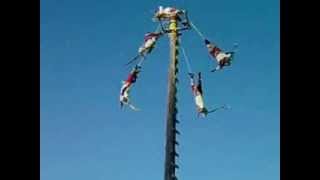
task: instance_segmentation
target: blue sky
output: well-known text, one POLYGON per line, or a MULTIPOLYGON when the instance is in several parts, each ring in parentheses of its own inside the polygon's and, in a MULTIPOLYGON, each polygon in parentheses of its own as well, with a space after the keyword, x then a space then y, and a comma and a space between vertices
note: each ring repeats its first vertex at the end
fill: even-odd
POLYGON ((225 103, 231 105, 232 109, 211 114, 205 119, 198 119, 189 84, 186 65, 180 55, 178 95, 178 117, 181 122, 177 127, 182 134, 177 137, 180 144, 177 149, 180 156, 177 161, 180 167, 177 171, 178 178, 185 180, 205 179, 234 180, 275 180, 280 178, 279 159, 280 151, 280 98, 280 74, 279 2, 274 0, 263 1, 245 0, 240 1, 232 0, 217 1, 213 0, 192 1, 188 0, 145 0, 141 1, 107 0, 41 0, 41 32, 40 36, 41 92, 40 169, 41 180, 106 180, 163 179, 164 165, 165 121, 167 94, 167 76, 169 59, 168 38, 163 37, 143 65, 143 71, 131 91, 132 102, 143 110, 139 112, 120 109, 118 100, 121 81, 125 79, 130 69, 122 66, 135 55, 143 40, 144 33, 155 30, 157 24, 151 20, 152 13, 159 5, 180 7, 188 9, 191 21, 212 41, 217 43, 223 49, 230 49, 235 41, 240 46, 232 67, 216 73, 208 72, 215 64, 210 58, 202 41, 195 31, 185 32, 181 40, 194 70, 203 72, 204 97, 208 107, 214 107, 225 103))

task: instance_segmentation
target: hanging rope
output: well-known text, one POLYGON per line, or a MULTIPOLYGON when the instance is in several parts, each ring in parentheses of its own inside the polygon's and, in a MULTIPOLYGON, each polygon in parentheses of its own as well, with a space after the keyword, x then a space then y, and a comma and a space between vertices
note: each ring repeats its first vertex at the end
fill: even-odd
POLYGON ((161 29, 161 25, 159 23, 158 25, 155 32, 159 32, 161 29))
POLYGON ((194 28, 192 29, 196 29, 195 30, 202 39, 205 39, 204 35, 203 35, 197 27, 190 21, 190 25, 194 28))
POLYGON ((184 58, 186 62, 189 74, 190 73, 194 72, 192 71, 190 63, 188 57, 187 57, 184 49, 181 45, 182 53, 183 51, 184 58))
MULTIPOLYGON (((206 39, 199 29, 190 21, 190 24, 193 28, 204 41, 206 39)), ((234 43, 233 46, 232 50, 230 51, 234 52, 237 52, 238 50, 238 43, 234 43)))
POLYGON ((185 52, 185 50, 181 44, 181 39, 179 38, 180 43, 180 47, 181 47, 184 58, 187 65, 188 71, 188 73, 192 73, 194 71, 192 71, 190 63, 188 58, 185 52))
POLYGON ((140 54, 137 55, 131 60, 124 65, 126 66, 137 60, 140 56, 140 54))
POLYGON ((137 65, 141 67, 142 64, 145 59, 145 56, 142 56, 141 59, 137 65))
POLYGON ((210 113, 212 113, 216 111, 221 109, 225 109, 226 110, 231 109, 231 107, 227 105, 223 105, 223 106, 218 107, 212 110, 208 111, 208 115, 210 113))
POLYGON ((130 103, 128 103, 128 105, 132 110, 137 111, 141 111, 139 110, 141 109, 137 108, 130 103))

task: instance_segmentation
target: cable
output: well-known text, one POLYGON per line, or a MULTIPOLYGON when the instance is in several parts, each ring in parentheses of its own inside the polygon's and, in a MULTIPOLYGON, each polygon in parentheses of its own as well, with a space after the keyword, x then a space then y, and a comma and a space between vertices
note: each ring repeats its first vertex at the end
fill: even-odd
POLYGON ((188 71, 190 73, 192 73, 193 72, 191 68, 190 63, 187 56, 186 56, 184 48, 181 46, 184 57, 185 60, 187 65, 188 71))
POLYGON ((195 30, 202 39, 205 39, 204 35, 203 35, 197 27, 190 21, 190 24, 195 30))
POLYGON ((142 57, 140 61, 137 65, 137 66, 141 67, 143 61, 145 60, 145 56, 140 56, 142 57))
POLYGON ((231 109, 231 107, 227 105, 223 105, 223 106, 218 107, 212 110, 208 111, 208 115, 210 113, 212 113, 218 110, 223 109, 228 110, 226 109, 231 109))
MULTIPOLYGON (((194 72, 192 71, 190 63, 188 58, 185 52, 185 50, 182 45, 179 46, 181 47, 184 57, 184 58, 186 62, 189 74, 190 73, 194 72)), ((181 40, 179 37, 179 39, 181 45, 181 40)))

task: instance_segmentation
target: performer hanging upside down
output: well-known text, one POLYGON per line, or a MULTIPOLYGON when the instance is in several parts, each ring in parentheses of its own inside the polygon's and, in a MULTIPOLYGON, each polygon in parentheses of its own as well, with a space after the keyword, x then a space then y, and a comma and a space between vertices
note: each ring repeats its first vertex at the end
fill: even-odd
POLYGON ((190 83, 194 97, 196 106, 198 113, 198 117, 200 114, 204 117, 208 114, 208 110, 205 108, 204 103, 203 96, 202 85, 201 74, 199 71, 198 76, 198 83, 196 84, 195 82, 194 75, 193 73, 189 73, 190 77, 190 83))
POLYGON ((139 47, 138 51, 138 55, 136 56, 125 65, 127 65, 135 61, 140 58, 145 58, 146 55, 150 53, 154 49, 156 42, 162 34, 161 32, 147 32, 144 37, 144 41, 142 45, 139 47))
POLYGON ((209 53, 217 60, 218 66, 213 70, 211 71, 213 72, 217 70, 219 70, 226 66, 230 66, 233 58, 234 52, 224 52, 218 47, 214 44, 209 41, 210 40, 205 39, 205 44, 208 49, 209 53))
POLYGON ((144 56, 147 54, 152 53, 150 52, 154 49, 155 45, 155 44, 158 39, 162 34, 163 33, 157 32, 149 32, 145 34, 144 38, 144 42, 142 46, 140 46, 139 51, 138 49, 139 55, 144 56))
POLYGON ((223 108, 227 108, 226 106, 222 106, 209 111, 208 110, 205 106, 204 103, 203 96, 202 83, 201 74, 199 71, 198 76, 198 80, 197 85, 195 82, 194 75, 193 73, 189 73, 192 91, 193 93, 196 106, 198 113, 198 118, 200 114, 201 115, 203 116, 201 117, 205 117, 210 113, 214 112, 219 109, 223 108))
POLYGON ((126 81, 123 81, 123 84, 121 88, 120 97, 120 105, 122 109, 123 105, 127 105, 134 110, 139 110, 133 106, 130 102, 129 94, 131 87, 136 81, 138 74, 140 71, 141 67, 139 66, 135 66, 133 70, 130 73, 126 81))

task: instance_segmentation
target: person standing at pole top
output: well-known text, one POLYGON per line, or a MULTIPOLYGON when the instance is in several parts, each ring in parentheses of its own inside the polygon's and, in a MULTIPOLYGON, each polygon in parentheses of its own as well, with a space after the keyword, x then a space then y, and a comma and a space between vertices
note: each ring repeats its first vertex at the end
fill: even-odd
POLYGON ((182 11, 172 7, 169 7, 163 8, 163 6, 159 6, 159 7, 155 14, 155 18, 160 19, 169 18, 180 14, 184 12, 182 11))

